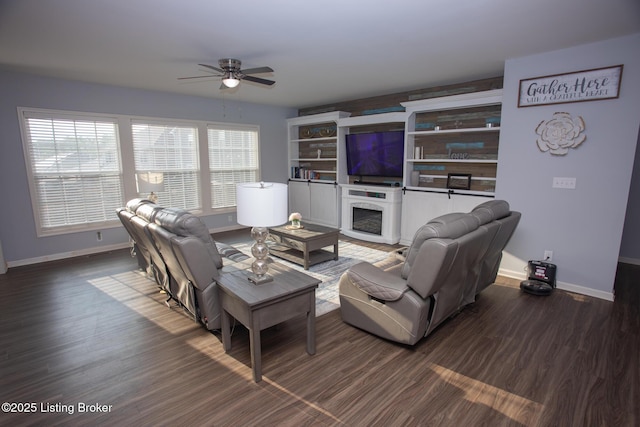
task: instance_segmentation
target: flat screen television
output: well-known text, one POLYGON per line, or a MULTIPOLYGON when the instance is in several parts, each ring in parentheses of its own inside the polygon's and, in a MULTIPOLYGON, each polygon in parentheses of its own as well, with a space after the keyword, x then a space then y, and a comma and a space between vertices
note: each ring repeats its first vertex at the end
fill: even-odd
POLYGON ((346 134, 346 147, 347 171, 348 175, 363 176, 392 177, 402 177, 403 173, 404 153, 404 130, 390 131, 368 133, 352 134, 346 134))

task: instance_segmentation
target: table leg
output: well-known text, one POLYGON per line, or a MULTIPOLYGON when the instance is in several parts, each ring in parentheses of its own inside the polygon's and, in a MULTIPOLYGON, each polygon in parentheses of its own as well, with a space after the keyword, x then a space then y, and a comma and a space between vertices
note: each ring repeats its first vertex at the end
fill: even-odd
POLYGON ((227 353, 231 348, 230 325, 230 317, 228 313, 223 309, 221 315, 221 320, 222 338, 223 348, 227 353))
POLYGON ((338 250, 338 244, 337 241, 334 245, 334 260, 338 260, 339 259, 338 250))
POLYGON ((304 260, 303 265, 304 263, 304 269, 307 270, 309 269, 310 259, 308 246, 306 244, 304 245, 303 256, 304 260))
POLYGON ((316 350, 315 346, 316 342, 315 337, 315 320, 316 316, 315 305, 315 291, 309 293, 309 310, 307 313, 307 353, 311 355, 315 354, 316 350))
POLYGON ((254 381, 259 383, 261 380, 261 351, 260 326, 256 318, 257 316, 252 319, 250 331, 249 330, 250 338, 251 364, 252 364, 254 381))

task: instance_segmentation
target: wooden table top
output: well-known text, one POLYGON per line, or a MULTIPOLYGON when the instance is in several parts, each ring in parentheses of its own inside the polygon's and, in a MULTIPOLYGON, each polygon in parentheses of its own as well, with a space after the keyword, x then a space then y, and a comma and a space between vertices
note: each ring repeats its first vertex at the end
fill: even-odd
POLYGON ((223 272, 217 280, 218 284, 225 290, 235 295, 244 301, 250 307, 270 302, 285 296, 295 295, 301 293, 308 292, 310 288, 315 288, 319 285, 320 280, 284 265, 276 263, 269 264, 268 274, 273 276, 273 281, 257 285, 249 281, 248 277, 252 274, 250 270, 243 270, 227 272, 223 272))
POLYGON ((276 235, 284 236, 303 242, 335 234, 337 239, 339 233, 339 229, 313 224, 303 224, 303 228, 297 229, 290 229, 285 225, 274 227, 269 227, 269 232, 276 235))

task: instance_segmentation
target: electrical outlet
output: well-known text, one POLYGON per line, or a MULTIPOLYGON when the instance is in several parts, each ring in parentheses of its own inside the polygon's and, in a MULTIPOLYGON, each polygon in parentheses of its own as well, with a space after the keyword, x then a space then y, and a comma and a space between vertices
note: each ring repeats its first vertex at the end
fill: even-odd
POLYGON ((551 261, 553 257, 553 251, 551 250, 545 250, 544 253, 544 261, 551 261))
POLYGON ((97 238, 97 241, 102 241, 102 234, 99 230, 96 234, 97 238))

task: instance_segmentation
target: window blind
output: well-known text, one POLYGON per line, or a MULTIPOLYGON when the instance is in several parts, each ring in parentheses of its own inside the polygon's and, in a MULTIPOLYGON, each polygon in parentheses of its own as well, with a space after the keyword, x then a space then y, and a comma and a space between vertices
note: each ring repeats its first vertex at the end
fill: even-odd
POLYGON ((117 124, 113 118, 89 117, 77 117, 41 112, 23 111, 25 135, 24 141, 29 173, 32 184, 32 198, 37 217, 38 234, 53 233, 58 230, 72 229, 82 225, 118 220, 114 214, 116 208, 123 205, 122 169, 120 160, 117 124))
POLYGON ((134 160, 139 197, 148 197, 152 190, 157 196, 160 205, 189 210, 196 210, 201 208, 200 197, 197 127, 189 125, 180 125, 156 123, 134 122, 132 124, 134 160))
POLYGON ((208 131, 208 146, 212 208, 236 207, 236 184, 243 182, 255 182, 259 180, 260 173, 259 168, 259 154, 258 131, 257 127, 239 128, 224 128, 209 126, 208 131))

